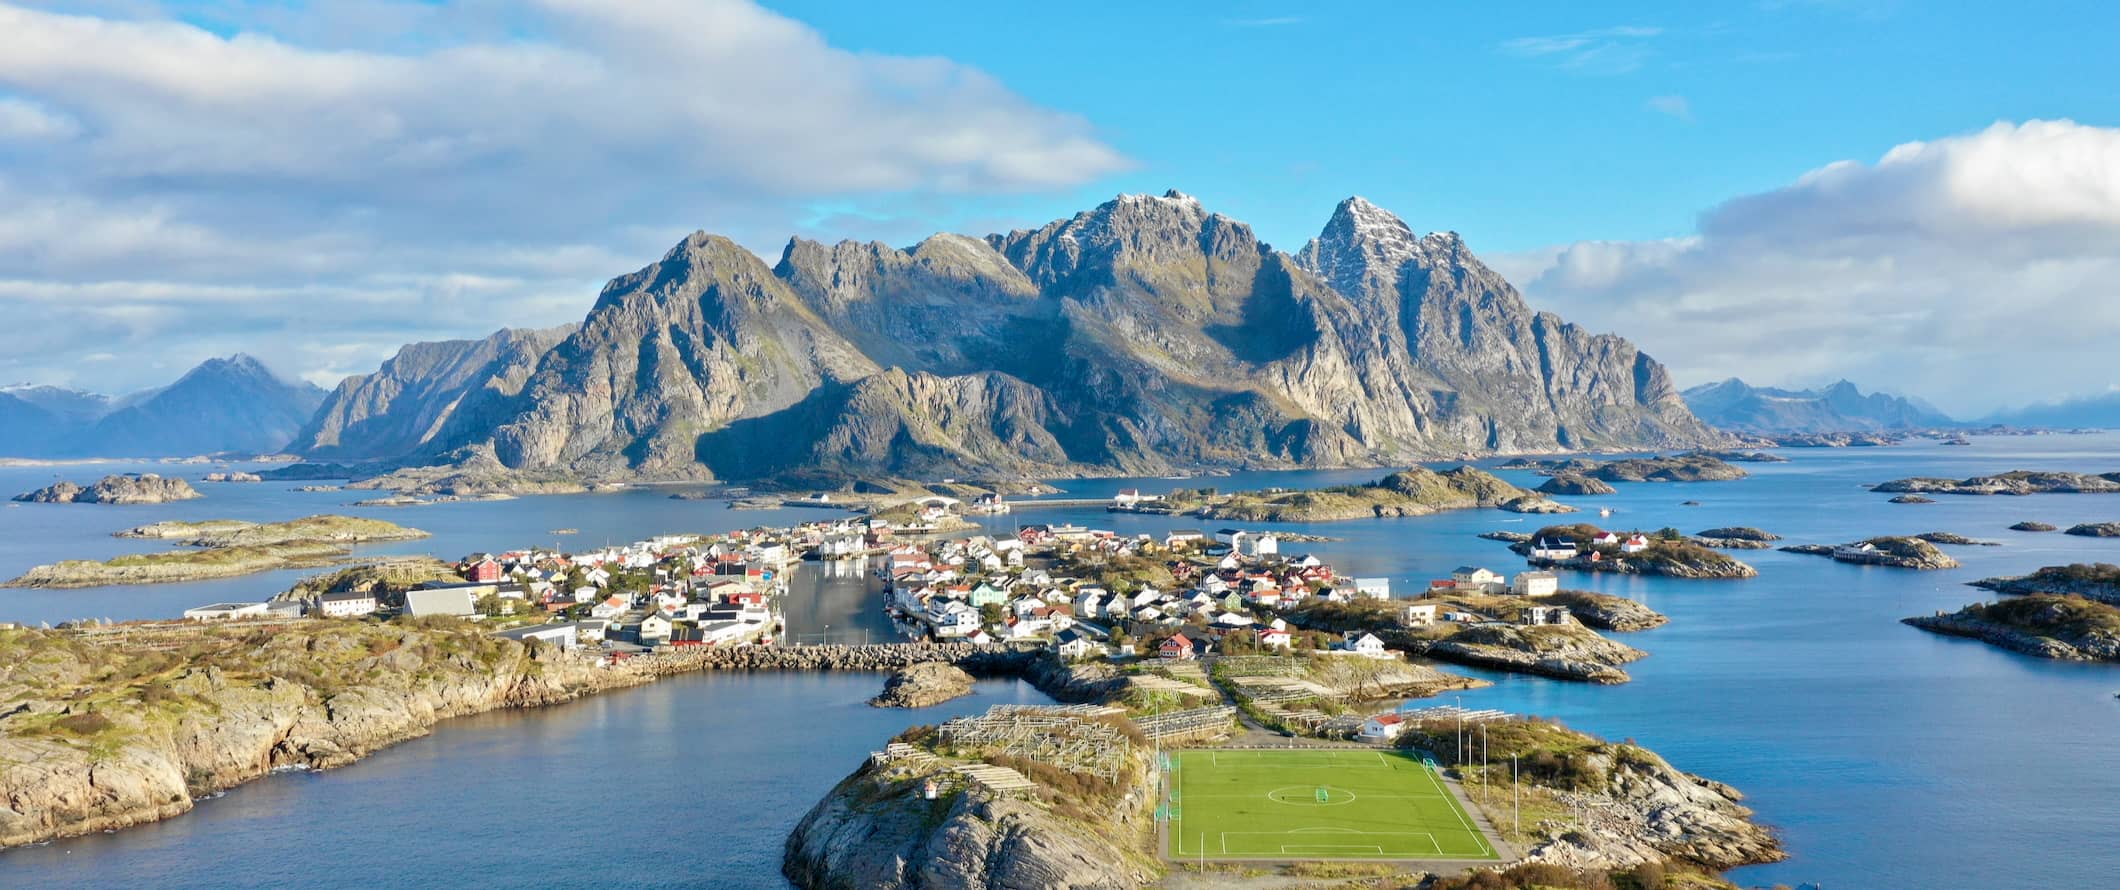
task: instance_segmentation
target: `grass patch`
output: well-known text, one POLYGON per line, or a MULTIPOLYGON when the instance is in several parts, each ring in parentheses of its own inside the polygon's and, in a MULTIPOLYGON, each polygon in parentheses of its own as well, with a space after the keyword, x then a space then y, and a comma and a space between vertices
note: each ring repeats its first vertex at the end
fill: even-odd
POLYGON ((1175 753, 1168 853, 1173 860, 1193 858, 1227 859, 1331 861, 1392 860, 1493 860, 1496 854, 1440 779, 1419 760, 1393 751, 1300 750, 1194 750, 1175 753))

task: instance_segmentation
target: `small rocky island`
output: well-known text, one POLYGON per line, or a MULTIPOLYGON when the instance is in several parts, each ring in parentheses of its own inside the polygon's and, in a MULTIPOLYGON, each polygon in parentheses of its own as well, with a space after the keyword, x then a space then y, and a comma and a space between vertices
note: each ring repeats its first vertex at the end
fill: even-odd
POLYGON ((2097 475, 2081 473, 2019 470, 1993 475, 1956 480, 1932 477, 1916 477, 1885 482, 1874 487, 1873 491, 1884 493, 1971 495, 2024 495, 2046 493, 2120 493, 2120 473, 2109 473, 2097 475))
POLYGON ((86 488, 69 481, 61 481, 37 490, 17 495, 12 499, 21 502, 135 505, 142 504, 155 504, 200 498, 201 494, 182 478, 161 476, 156 474, 115 474, 106 476, 86 488))
POLYGON ((1531 494, 1477 468, 1463 466, 1441 471, 1420 467, 1392 473, 1372 483, 1292 492, 1264 492, 1217 495, 1199 491, 1177 491, 1166 497, 1166 507, 1174 512, 1188 512, 1210 519, 1250 522, 1305 522, 1426 515, 1445 510, 1501 506, 1531 494))
POLYGON ((2056 531, 2058 527, 2048 523, 2027 520, 2018 522, 2009 526, 2009 530, 2024 532, 2049 532, 2056 531))
POLYGON ((2105 538, 2120 537, 2120 522, 2099 522, 2095 523, 2081 523, 2064 530, 2063 534, 2076 536, 2105 538))
POLYGON ((2036 593, 1995 603, 1969 605, 1956 612, 1906 618, 1903 623, 1937 633, 1974 638, 2006 649, 2045 658, 2065 660, 2120 662, 2120 607, 2079 596, 2036 593))
POLYGON ((1959 563, 1930 542, 1919 537, 1897 536, 1881 536, 1842 545, 1828 545, 1808 544, 1785 546, 1779 550, 1791 553, 1826 556, 1838 561, 1858 564, 1924 570, 1957 568, 1959 563))
POLYGON ((1573 615, 1579 609, 1600 621, 1646 628, 1659 625, 1668 619, 1635 603, 1628 607, 1590 593, 1555 599, 1450 592, 1406 600, 1308 604, 1288 614, 1291 623, 1307 629, 1341 633, 1356 631, 1374 633, 1392 648, 1435 660, 1503 671, 1602 684, 1627 683, 1631 678, 1621 667, 1648 654, 1599 635, 1588 620, 1579 623, 1542 616, 1536 624, 1531 609, 1558 606, 1573 615), (1430 615, 1407 627, 1400 614, 1407 608, 1428 607, 1430 615), (1455 614, 1467 616, 1459 620, 1446 620, 1455 614))
POLYGON ((350 546, 359 543, 409 540, 428 537, 424 531, 366 518, 320 515, 276 523, 255 523, 231 520, 156 523, 115 533, 120 537, 179 541, 186 549, 124 555, 103 561, 73 560, 36 566, 0 587, 67 588, 181 582, 231 577, 288 568, 310 568, 330 565, 350 555, 350 546))
POLYGON ((1664 530, 1652 534, 1637 532, 1625 534, 1611 533, 1589 524, 1547 526, 1530 535, 1530 540, 1510 544, 1510 550, 1524 556, 1531 566, 1622 574, 1652 575, 1685 579, 1735 579, 1755 577, 1758 571, 1747 564, 1688 539, 1674 530, 1664 530))
POLYGON ((1603 482, 1623 483, 1634 482, 1681 482, 1726 481, 1747 478, 1746 471, 1708 453, 1689 452, 1677 455, 1618 459, 1606 461, 1578 457, 1546 460, 1516 459, 1500 465, 1502 469, 1530 470, 1554 477, 1580 477, 1603 482))
POLYGON ((869 704, 876 707, 921 708, 939 704, 968 694, 973 690, 974 677, 954 665, 942 662, 924 662, 896 671, 889 678, 883 691, 869 700, 869 704))
POLYGON ((1534 490, 1543 494, 1569 496, 1590 496, 1614 494, 1618 491, 1605 481, 1576 473, 1563 473, 1551 477, 1534 490))
POLYGON ((1771 542, 1780 540, 1781 536, 1751 527, 1716 527, 1698 532, 1690 539, 1695 543, 1716 549, 1770 549, 1771 542))

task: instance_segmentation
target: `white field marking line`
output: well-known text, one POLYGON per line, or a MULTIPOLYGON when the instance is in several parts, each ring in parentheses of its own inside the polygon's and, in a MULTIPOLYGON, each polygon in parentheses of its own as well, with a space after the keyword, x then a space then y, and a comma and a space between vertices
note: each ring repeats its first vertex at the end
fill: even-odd
MULTIPOLYGON (((1367 838, 1400 837, 1417 837, 1425 839, 1438 857, 1448 855, 1434 836, 1426 832, 1393 832, 1346 830, 1335 832, 1367 838)), ((1231 855, 1227 838, 1234 835, 1240 838, 1248 836, 1286 839, 1286 835, 1295 834, 1298 830, 1275 832, 1223 832, 1217 839, 1224 855, 1231 855)), ((1320 848, 1357 848, 1371 845, 1343 844, 1293 844, 1275 845, 1285 850, 1289 846, 1320 848)), ((1264 849, 1257 853, 1238 853, 1233 855, 1264 855, 1264 849)), ((1386 855, 1380 845, 1376 847, 1378 855, 1386 855)), ((1252 847, 1239 843, 1248 850, 1252 847)))
POLYGON ((1282 769, 1309 769, 1356 766, 1342 755, 1352 755, 1360 767, 1375 766, 1389 769, 1390 765, 1381 752, 1368 751, 1312 750, 1297 749, 1290 751, 1225 751, 1209 752, 1212 764, 1218 767, 1223 765, 1219 758, 1222 753, 1232 753, 1232 766, 1248 761, 1295 759, 1294 755, 1304 755, 1301 759, 1307 759, 1321 755, 1325 755, 1325 763, 1298 763, 1276 764, 1282 769), (1254 755, 1246 759, 1237 755, 1254 755))
POLYGON ((1329 798, 1332 790, 1346 790, 1328 788, 1328 800, 1323 802, 1316 801, 1314 797, 1308 800, 1286 800, 1275 796, 1285 791, 1300 790, 1305 786, 1286 786, 1269 792, 1264 796, 1270 801, 1292 806, 1309 806, 1313 807, 1345 805, 1354 802, 1358 797, 1353 791, 1346 791, 1347 799, 1343 801, 1334 801, 1329 798))
POLYGON ((1281 855, 1302 855, 1306 852, 1315 853, 1324 851, 1343 850, 1365 850, 1373 853, 1378 856, 1386 855, 1382 847, 1357 845, 1295 845, 1292 851, 1290 845, 1283 845, 1280 849, 1281 855))
MULTIPOLYGON (((1485 842, 1483 833, 1467 823, 1464 815, 1461 811, 1462 805, 1452 797, 1450 809, 1454 816, 1468 832, 1473 835, 1481 853, 1485 855, 1497 855, 1490 850, 1485 842)), ((1422 770, 1427 773, 1431 783, 1443 794, 1448 795, 1448 789, 1442 786, 1439 779, 1431 771, 1422 770)))

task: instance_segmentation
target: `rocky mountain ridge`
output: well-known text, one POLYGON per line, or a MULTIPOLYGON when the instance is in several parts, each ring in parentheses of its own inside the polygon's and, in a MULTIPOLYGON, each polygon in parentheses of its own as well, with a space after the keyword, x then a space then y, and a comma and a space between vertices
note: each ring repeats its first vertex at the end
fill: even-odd
POLYGON ((1376 466, 1473 453, 1696 446, 1722 439, 1688 412, 1663 367, 1617 336, 1592 334, 1531 307, 1452 233, 1415 237, 1402 220, 1356 197, 1341 204, 1318 237, 1292 256, 1259 241, 1248 226, 1176 193, 1124 196, 1044 227, 976 238, 938 234, 904 250, 876 243, 790 241, 773 266, 723 237, 695 232, 654 264, 608 283, 585 321, 540 353, 538 339, 407 350, 377 374, 343 383, 297 442, 307 457, 468 466, 499 476, 564 474, 591 479, 773 479, 796 473, 905 476, 1098 472, 1157 473, 1185 466, 1376 466), (475 392, 477 411, 448 407, 475 392), (449 352, 448 360, 412 361, 428 352, 449 352))
POLYGON ((224 453, 278 453, 324 400, 323 390, 306 382, 284 378, 253 357, 239 353, 230 357, 208 359, 168 386, 116 398, 53 386, 12 386, 0 391, 0 456, 63 459, 101 457, 177 457, 224 453))
POLYGON ((1752 386, 1737 378, 1687 388, 1682 395, 1693 412, 1703 420, 1720 429, 1757 434, 1789 434, 1905 431, 1954 426, 1958 423, 1922 401, 1881 392, 1865 393, 1846 379, 1818 389, 1796 390, 1752 386))

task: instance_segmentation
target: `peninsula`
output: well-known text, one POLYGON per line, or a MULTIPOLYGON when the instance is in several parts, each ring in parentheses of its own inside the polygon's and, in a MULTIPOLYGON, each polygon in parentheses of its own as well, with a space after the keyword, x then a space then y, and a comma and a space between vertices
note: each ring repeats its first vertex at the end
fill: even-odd
POLYGON ((329 565, 350 556, 350 547, 358 543, 411 540, 426 537, 428 533, 382 521, 355 517, 319 515, 279 523, 254 523, 230 520, 155 523, 114 533, 119 537, 180 541, 187 549, 124 555, 103 561, 73 560, 36 566, 1 587, 66 588, 181 582, 231 577, 289 568, 308 568, 329 565))

